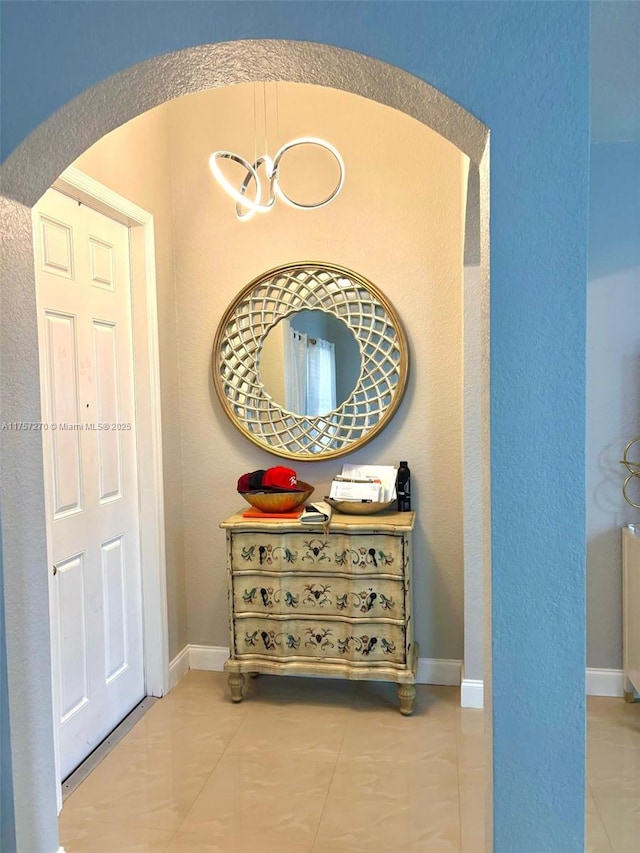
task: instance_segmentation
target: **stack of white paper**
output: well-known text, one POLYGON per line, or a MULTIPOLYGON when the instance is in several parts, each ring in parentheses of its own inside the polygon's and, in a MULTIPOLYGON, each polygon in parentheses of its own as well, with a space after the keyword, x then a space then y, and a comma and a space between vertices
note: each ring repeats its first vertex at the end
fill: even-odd
POLYGON ((342 468, 342 472, 333 481, 330 495, 332 499, 345 500, 368 500, 378 502, 385 502, 393 500, 396 495, 396 470, 395 466, 373 465, 357 465, 345 463, 342 468))
POLYGON ((379 502, 381 493, 382 483, 369 480, 344 480, 335 478, 332 483, 330 493, 331 498, 337 500, 358 501, 379 502))

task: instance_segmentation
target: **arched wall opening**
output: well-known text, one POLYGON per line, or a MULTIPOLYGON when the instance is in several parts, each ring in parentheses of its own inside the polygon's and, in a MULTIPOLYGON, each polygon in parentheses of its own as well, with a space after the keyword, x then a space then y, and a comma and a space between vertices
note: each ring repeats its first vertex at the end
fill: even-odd
MULTIPOLYGON (((470 160, 465 227, 464 321, 464 408, 465 646, 466 678, 488 681, 490 660, 489 544, 490 538, 488 396, 489 367, 488 342, 488 131, 483 125, 444 95, 410 74, 359 54, 322 45, 280 41, 250 41, 201 46, 151 60, 112 77, 67 105, 29 137, 3 165, 2 202, 8 234, 6 269, 13 285, 2 316, 9 346, 3 354, 3 375, 9 407, 2 413, 7 420, 40 419, 33 257, 29 209, 69 164, 105 134, 143 112, 179 96, 237 83, 282 81, 330 87, 367 98, 405 113, 435 131, 462 151, 470 160), (479 649, 486 649, 484 665, 479 649)), ((26 646, 37 661, 20 675, 23 684, 10 683, 13 719, 24 719, 22 731, 12 732, 12 738, 31 745, 33 755, 22 771, 14 771, 15 800, 28 790, 49 807, 52 795, 45 787, 52 782, 51 712, 42 698, 48 679, 48 610, 46 577, 30 571, 29 567, 46 565, 42 492, 42 457, 37 433, 29 443, 2 447, 10 456, 2 486, 4 551, 20 569, 5 579, 9 672, 16 674, 15 660, 26 646), (39 696, 38 714, 31 717, 22 714, 27 697, 39 696)))

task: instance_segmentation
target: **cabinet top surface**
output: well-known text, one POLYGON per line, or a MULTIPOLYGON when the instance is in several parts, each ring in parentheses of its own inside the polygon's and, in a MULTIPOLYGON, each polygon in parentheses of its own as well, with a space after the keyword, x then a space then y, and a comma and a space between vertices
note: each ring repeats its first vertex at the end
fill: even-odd
MULTIPOLYGON (((329 532, 364 533, 368 532, 393 534, 411 531, 414 527, 415 515, 413 511, 406 512, 384 511, 370 515, 349 515, 333 512, 329 525, 329 532)), ((324 526, 320 524, 303 524, 295 519, 285 519, 271 518, 259 519, 242 517, 242 511, 238 511, 220 523, 220 527, 227 529, 241 531, 280 532, 324 532, 324 526)))

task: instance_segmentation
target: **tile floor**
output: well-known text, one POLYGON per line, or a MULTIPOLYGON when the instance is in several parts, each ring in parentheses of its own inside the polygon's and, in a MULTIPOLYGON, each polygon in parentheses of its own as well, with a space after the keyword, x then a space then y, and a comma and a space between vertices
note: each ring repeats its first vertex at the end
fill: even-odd
MULTIPOLYGON (((485 750, 482 711, 460 710, 458 688, 418 686, 414 716, 406 719, 398 713, 395 686, 389 684, 262 676, 249 682, 247 698, 238 706, 229 702, 225 675, 191 670, 168 697, 155 703, 131 731, 65 801, 60 820, 61 842, 67 853, 130 853, 355 853, 439 851, 478 853, 484 849, 485 750)), ((587 830, 589 853, 625 853, 638 850, 640 831, 640 704, 628 705, 619 699, 589 699, 587 830)))
POLYGON ((591 853, 636 853, 640 848, 640 702, 628 703, 621 699, 589 697, 587 703, 587 773, 586 818, 588 849, 591 853))

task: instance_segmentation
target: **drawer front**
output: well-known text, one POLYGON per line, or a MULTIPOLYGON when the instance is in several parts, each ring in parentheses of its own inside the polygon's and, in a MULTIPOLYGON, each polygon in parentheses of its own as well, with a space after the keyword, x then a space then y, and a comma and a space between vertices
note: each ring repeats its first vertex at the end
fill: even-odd
POLYGON ((267 576, 258 574, 233 576, 234 613, 274 614, 295 616, 299 614, 340 616, 369 619, 374 616, 381 616, 400 620, 404 619, 404 594, 401 580, 365 578, 361 581, 351 578, 304 575, 267 576))
POLYGON ((365 534, 361 535, 336 533, 325 536, 312 533, 274 533, 249 531, 233 533, 231 544, 232 571, 296 571, 307 572, 319 570, 324 574, 334 572, 361 574, 381 573, 402 576, 404 557, 404 537, 381 534, 365 534))
POLYGON ((305 619, 280 620, 249 617, 235 620, 235 644, 236 656, 257 655, 278 658, 305 658, 341 660, 348 662, 405 664, 405 627, 401 625, 354 620, 349 622, 305 619))

